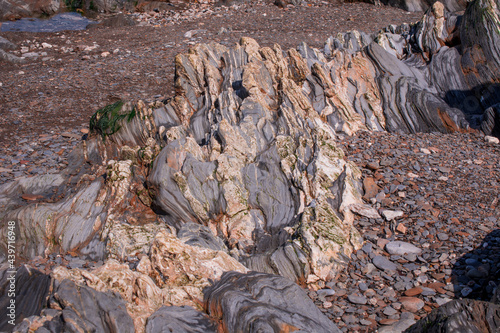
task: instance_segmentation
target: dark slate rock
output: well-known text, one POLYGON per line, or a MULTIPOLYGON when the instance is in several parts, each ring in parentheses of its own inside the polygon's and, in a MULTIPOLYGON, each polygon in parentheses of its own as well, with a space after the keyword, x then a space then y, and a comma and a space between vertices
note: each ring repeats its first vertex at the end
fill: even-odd
MULTIPOLYGON (((23 265, 14 273, 15 277, 15 323, 17 324, 27 317, 34 315, 38 315, 46 303, 46 299, 50 289, 51 282, 51 278, 37 270, 23 265)), ((6 308, 10 305, 11 298, 9 295, 10 291, 10 281, 12 281, 12 274, 5 270, 0 273, 1 277, 0 288, 0 331, 9 330, 14 327, 7 322, 12 319, 8 315, 10 310, 6 308)))
POLYGON ((221 322, 227 332, 272 332, 295 331, 324 333, 341 332, 338 328, 318 309, 307 295, 299 286, 289 280, 279 276, 262 273, 252 272, 245 274, 234 272, 224 273, 221 280, 205 290, 204 302, 207 311, 212 318, 221 322))
POLYGON ((47 325, 62 325, 64 332, 68 331, 99 332, 135 332, 133 321, 126 309, 126 305, 121 296, 110 293, 99 292, 91 288, 77 285, 73 282, 69 280, 64 280, 58 284, 57 282, 51 297, 49 303, 52 308, 62 308, 61 316, 53 318, 47 325))
POLYGON ((207 315, 198 311, 191 307, 187 306, 177 307, 179 306, 163 306, 150 316, 147 321, 146 328, 146 333, 165 333, 169 332, 188 333, 216 333, 217 331, 215 323, 210 320, 207 315))
POLYGON ((382 256, 377 256, 373 258, 373 264, 378 268, 382 270, 384 270, 395 271, 397 268, 396 264, 390 261, 386 258, 382 256))
POLYGON ((484 113, 481 124, 481 129, 486 135, 490 135, 500 137, 500 104, 495 104, 487 109, 484 113))
POLYGON ((300 281, 305 279, 310 273, 310 267, 306 255, 300 247, 293 243, 278 247, 276 250, 267 252, 263 254, 257 254, 243 259, 245 266, 254 271, 272 274, 277 274, 287 278, 293 281, 300 281))

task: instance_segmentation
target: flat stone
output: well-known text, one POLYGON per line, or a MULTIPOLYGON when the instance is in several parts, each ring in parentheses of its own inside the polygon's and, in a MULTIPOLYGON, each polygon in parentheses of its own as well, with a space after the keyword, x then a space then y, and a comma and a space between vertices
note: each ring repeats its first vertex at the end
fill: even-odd
POLYGON ((384 257, 382 256, 375 256, 372 261, 375 266, 380 269, 385 270, 395 271, 397 268, 396 264, 395 264, 384 257))
POLYGON ((376 209, 371 206, 364 204, 353 204, 349 206, 350 210, 358 215, 370 218, 377 219, 382 218, 379 214, 376 209))
POLYGON ((451 172, 451 168, 447 167, 438 167, 438 170, 443 173, 449 173, 451 172))
POLYGON ((354 304, 358 304, 363 305, 367 303, 367 297, 358 295, 352 294, 348 296, 348 300, 352 303, 354 304))
POLYGON ((400 241, 393 241, 386 244, 385 249, 389 254, 394 255, 398 255, 413 254, 417 255, 421 253, 422 251, 421 249, 409 243, 400 241))
POLYGON ((319 297, 326 297, 335 295, 335 290, 331 289, 321 289, 316 292, 319 297))
POLYGON ((423 292, 423 289, 420 287, 415 287, 405 291, 405 295, 409 297, 417 296, 423 292))
POLYGON ((404 308, 405 309, 410 312, 417 312, 424 307, 425 304, 424 301, 416 297, 401 297, 399 301, 401 302, 404 308))
POLYGON ((395 211, 389 210, 385 210, 383 211, 382 212, 383 217, 384 216, 387 221, 391 221, 399 217, 402 217, 404 214, 404 212, 399 210, 395 211))
POLYGON ((437 238, 442 241, 445 241, 449 239, 449 236, 445 233, 439 233, 438 235, 437 233, 437 238))
POLYGON ((386 306, 383 311, 384 314, 388 316, 390 316, 394 315, 398 313, 398 311, 394 309, 394 308, 390 306, 386 306))

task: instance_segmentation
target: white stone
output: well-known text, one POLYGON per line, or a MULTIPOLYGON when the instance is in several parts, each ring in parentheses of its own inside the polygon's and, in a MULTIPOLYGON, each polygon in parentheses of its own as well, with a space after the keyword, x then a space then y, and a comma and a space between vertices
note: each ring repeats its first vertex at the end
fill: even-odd
POLYGON ((432 153, 431 152, 429 149, 424 148, 420 148, 420 151, 423 153, 428 155, 432 153))
POLYGON ((388 253, 392 255, 417 254, 419 254, 423 251, 421 249, 409 243, 400 241, 394 241, 386 244, 385 248, 388 253))
POLYGON ((499 144, 500 142, 500 140, 498 138, 491 136, 485 136, 485 138, 484 138, 487 143, 492 144, 499 144))
POLYGON ((54 47, 50 44, 44 42, 43 41, 42 46, 44 49, 46 48, 50 48, 54 47))
POLYGON ((384 210, 383 212, 382 210, 382 215, 387 219, 385 220, 390 221, 395 219, 404 215, 403 211, 398 210, 396 211, 388 210, 384 210))

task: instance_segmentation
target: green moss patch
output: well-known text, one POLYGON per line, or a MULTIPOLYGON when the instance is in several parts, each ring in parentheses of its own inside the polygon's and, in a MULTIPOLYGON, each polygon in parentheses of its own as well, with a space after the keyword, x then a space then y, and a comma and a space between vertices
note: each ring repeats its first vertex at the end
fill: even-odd
POLYGON ((125 111, 123 107, 125 103, 122 101, 118 101, 103 108, 98 110, 90 119, 90 131, 98 133, 102 136, 103 140, 108 136, 112 135, 118 131, 121 127, 120 122, 125 119, 129 122, 135 117, 136 113, 134 108, 130 111, 125 111))

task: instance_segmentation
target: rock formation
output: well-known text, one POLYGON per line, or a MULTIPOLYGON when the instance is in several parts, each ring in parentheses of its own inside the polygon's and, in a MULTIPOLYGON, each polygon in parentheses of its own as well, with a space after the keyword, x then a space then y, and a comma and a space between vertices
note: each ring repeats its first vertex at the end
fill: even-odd
MULTIPOLYGON (((379 3, 403 9, 411 12, 416 11, 425 11, 433 5, 437 1, 433 0, 378 0, 372 2, 379 3)), ((468 1, 460 0, 445 0, 440 2, 444 5, 446 10, 450 12, 461 11, 465 9, 468 1)))
POLYGON ((500 329, 500 306, 496 304, 475 300, 455 300, 445 304, 434 310, 425 318, 413 325, 404 332, 409 333, 419 333, 424 332, 428 333, 463 332, 498 332, 500 329))
MULTIPOLYGON (((323 52, 303 44, 285 52, 277 45, 263 48, 247 37, 232 48, 217 44, 201 44, 176 57, 175 98, 164 102, 118 102, 96 112, 90 121, 91 133, 72 154, 68 168, 61 173, 20 179, 0 187, 1 238, 7 235, 7 221, 14 221, 19 260, 62 252, 105 263, 100 268, 57 268, 52 274, 54 288, 44 310, 18 324, 27 329, 46 324, 56 328, 74 324, 83 329, 125 331, 156 332, 165 320, 180 330, 192 321, 203 331, 211 331, 215 324, 198 311, 206 311, 222 331, 252 331, 316 327, 315 331, 331 332, 337 330, 291 281, 304 285, 333 279, 345 265, 354 249, 361 247, 362 237, 353 226, 353 213, 363 208, 359 169, 347 160, 336 142, 336 132, 352 134, 359 130, 386 131, 406 133, 468 131, 478 125, 483 112, 500 102, 494 92, 500 77, 498 53, 498 1, 475 0, 462 17, 449 13, 437 2, 415 26, 390 27, 371 36, 353 31, 328 40, 323 52), (473 109, 463 102, 470 97, 477 99, 473 109), (165 309, 163 304, 183 307, 165 309), (275 290, 289 290, 282 295, 275 290), (109 304, 119 304, 114 311, 109 304)), ((498 120, 487 111, 483 128, 498 120)), ((6 247, 2 242, 2 259, 6 259, 6 247)))
POLYGON ((325 333, 340 333, 339 329, 329 320, 325 317, 307 296, 304 290, 290 281, 279 276, 253 272, 245 275, 233 272, 223 274, 221 280, 207 290, 205 294, 205 306, 209 315, 213 318, 220 321, 224 332, 292 332, 297 331, 325 333))

